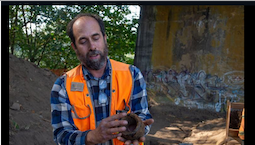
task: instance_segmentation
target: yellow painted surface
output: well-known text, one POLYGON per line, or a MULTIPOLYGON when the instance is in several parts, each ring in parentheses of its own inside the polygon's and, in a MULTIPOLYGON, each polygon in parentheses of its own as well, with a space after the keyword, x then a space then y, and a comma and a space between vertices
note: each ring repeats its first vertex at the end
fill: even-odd
POLYGON ((156 14, 156 20, 152 56, 152 69, 163 68, 174 68, 179 72, 184 65, 193 72, 197 72, 203 70, 209 74, 222 76, 224 73, 235 70, 240 71, 244 70, 244 6, 208 6, 155 6, 156 14), (206 17, 206 12, 208 12, 208 21, 206 17), (195 47, 197 43, 198 47, 195 47))
MULTIPOLYGON (((170 34, 168 39, 166 38, 167 34, 167 29, 168 11, 171 9, 173 9, 177 7, 169 6, 156 6, 156 20, 154 36, 153 47, 152 58, 152 62, 154 67, 161 66, 168 66, 170 67, 172 63, 172 51, 173 43, 174 45, 173 39, 175 32, 175 30, 178 30, 178 26, 177 23, 173 22, 171 24, 170 34), (167 54, 167 50, 168 48, 168 52, 167 54)), ((177 13, 172 13, 173 20, 174 19, 178 19, 177 13)))

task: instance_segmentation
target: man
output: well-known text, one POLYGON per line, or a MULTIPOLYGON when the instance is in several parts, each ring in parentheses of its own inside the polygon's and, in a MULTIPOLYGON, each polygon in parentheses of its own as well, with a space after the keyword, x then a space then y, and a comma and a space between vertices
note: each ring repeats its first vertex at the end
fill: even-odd
POLYGON ((81 63, 81 64, 76 67, 57 79, 53 86, 51 94, 52 125, 54 134, 54 141, 58 144, 84 144, 88 145, 93 144, 102 144, 106 145, 115 144, 137 144, 145 141, 145 136, 142 137, 138 140, 133 141, 127 140, 121 137, 121 132, 126 130, 127 121, 120 119, 128 114, 122 110, 127 110, 136 114, 142 119, 145 126, 145 134, 146 136, 149 132, 151 125, 154 121, 148 109, 146 86, 145 81, 139 69, 134 66, 115 61, 108 58, 107 37, 105 33, 105 29, 104 24, 101 18, 92 14, 79 14, 71 21, 69 23, 67 27, 67 33, 72 41, 71 45, 81 63))

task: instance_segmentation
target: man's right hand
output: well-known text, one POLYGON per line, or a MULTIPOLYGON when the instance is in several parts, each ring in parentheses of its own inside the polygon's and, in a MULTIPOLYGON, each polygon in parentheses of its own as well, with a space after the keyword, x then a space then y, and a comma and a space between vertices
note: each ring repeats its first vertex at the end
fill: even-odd
POLYGON ((102 143, 107 141, 121 136, 122 134, 118 132, 122 132, 126 130, 126 127, 123 127, 129 123, 125 120, 118 120, 127 115, 127 113, 121 113, 109 117, 102 120, 98 127, 94 130, 89 131, 86 138, 86 144, 90 145, 95 144, 102 143))

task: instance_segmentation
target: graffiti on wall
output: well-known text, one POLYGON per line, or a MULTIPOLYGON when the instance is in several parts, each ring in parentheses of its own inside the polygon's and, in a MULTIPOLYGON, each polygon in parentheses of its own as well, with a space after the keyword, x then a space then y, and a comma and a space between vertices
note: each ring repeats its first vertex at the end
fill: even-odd
POLYGON ((178 72, 173 69, 167 70, 151 70, 143 73, 145 79, 147 83, 147 88, 150 90, 164 92, 173 99, 176 105, 182 105, 188 107, 193 107, 214 110, 218 112, 225 111, 224 108, 226 105, 227 100, 230 100, 232 102, 238 102, 243 101, 244 95, 244 71, 233 71, 227 72, 222 76, 220 77, 216 75, 212 75, 208 74, 203 70, 198 72, 192 73, 187 70, 185 70, 178 72))

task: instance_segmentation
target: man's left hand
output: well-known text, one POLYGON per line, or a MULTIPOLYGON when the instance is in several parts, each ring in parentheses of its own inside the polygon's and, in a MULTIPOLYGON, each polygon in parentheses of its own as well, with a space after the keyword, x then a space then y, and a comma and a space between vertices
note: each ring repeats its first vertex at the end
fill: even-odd
MULTIPOLYGON (((129 144, 133 143, 133 145, 139 145, 139 142, 144 142, 145 140, 145 136, 141 137, 139 140, 135 140, 132 142, 131 140, 127 140, 122 137, 117 137, 117 139, 123 142, 125 142, 125 145, 131 145, 129 144)), ((154 123, 154 119, 148 119, 144 121, 143 122, 145 126, 150 125, 153 123, 154 123)))

